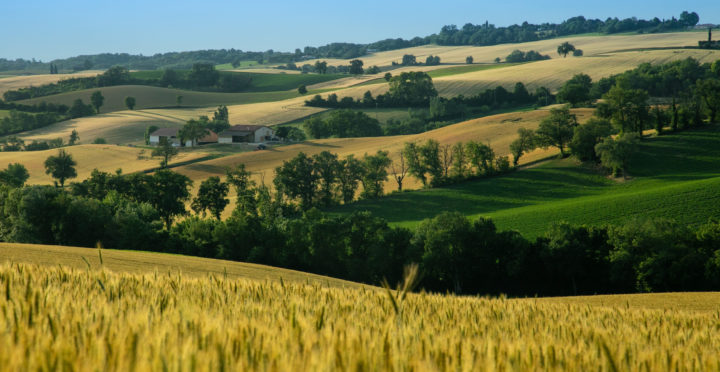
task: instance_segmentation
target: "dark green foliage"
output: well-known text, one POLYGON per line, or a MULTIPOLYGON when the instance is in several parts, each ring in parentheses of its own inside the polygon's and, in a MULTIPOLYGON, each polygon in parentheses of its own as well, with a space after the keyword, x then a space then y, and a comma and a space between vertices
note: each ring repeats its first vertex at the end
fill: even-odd
POLYGON ((535 137, 535 132, 531 130, 524 128, 518 128, 518 138, 513 141, 510 145, 511 154, 513 155, 513 166, 517 166, 520 158, 524 154, 533 150, 537 147, 537 141, 535 137))
POLYGON ((106 71, 102 74, 97 76, 96 81, 98 87, 114 86, 119 85, 128 84, 130 81, 130 74, 127 68, 120 66, 113 66, 106 71))
POLYGON ((50 175, 59 182, 59 186, 64 187, 65 180, 77 177, 75 167, 77 164, 70 153, 68 153, 61 149, 58 152, 57 156, 51 156, 47 158, 44 164, 45 168, 45 173, 50 175))
POLYGON ((440 63, 440 57, 438 56, 433 56, 431 55, 427 57, 425 61, 425 65, 430 66, 439 65, 440 63))
POLYGON ((94 115, 96 112, 92 105, 85 105, 81 99, 76 99, 73 104, 68 111, 70 118, 76 118, 94 115))
POLYGON ((557 49, 558 54, 564 56, 562 57, 566 57, 568 53, 575 51, 575 49, 574 45, 573 45, 568 42, 563 42, 557 49))
POLYGON ((307 92, 307 87, 304 85, 300 85, 298 88, 298 93, 302 95, 306 94, 307 92))
POLYGON ((546 55, 543 55, 536 51, 532 50, 525 52, 519 50, 515 50, 505 58, 505 61, 509 63, 517 63, 544 60, 550 59, 550 56, 546 55))
POLYGON ((298 199, 302 209, 308 209, 312 207, 316 194, 318 176, 314 169, 313 159, 301 152, 291 160, 283 162, 283 165, 276 168, 275 173, 276 175, 273 181, 278 191, 291 199, 298 199))
POLYGON ((25 166, 19 163, 13 163, 8 165, 8 167, 4 170, 0 170, 0 185, 6 185, 12 188, 22 188, 29 177, 29 174, 25 166))
POLYGON ((543 120, 536 132, 537 142, 540 146, 550 147, 549 146, 557 147, 561 152, 561 156, 565 156, 565 149, 573 138, 574 133, 574 129, 577 125, 577 120, 574 114, 570 113, 569 108, 566 106, 561 108, 554 108, 550 110, 550 117, 543 120))
POLYGON ((424 72, 402 72, 400 75, 392 77, 389 82, 390 86, 388 94, 389 98, 397 102, 402 102, 406 105, 411 106, 423 106, 428 104, 431 98, 436 97, 437 93, 432 82, 432 78, 424 72))
POLYGON ((600 160, 602 165, 616 174, 622 173, 625 178, 629 169, 632 154, 637 150, 637 143, 639 139, 638 135, 634 133, 626 133, 616 139, 609 137, 605 138, 595 146, 595 151, 600 160))
POLYGON ((160 163, 160 168, 163 169, 167 167, 171 159, 178 154, 179 150, 173 146, 173 144, 165 137, 161 137, 158 146, 152 151, 151 156, 160 156, 162 159, 160 163))
POLYGON ((580 73, 576 75, 562 86, 559 91, 557 97, 560 102, 567 102, 576 107, 580 105, 589 103, 590 99, 590 93, 592 86, 592 79, 588 75, 580 73))
POLYGON ((229 185, 221 181, 219 177, 214 176, 208 178, 201 183, 197 196, 192 201, 191 207, 196 214, 201 214, 205 216, 206 211, 209 211, 212 216, 219 220, 223 211, 229 202, 226 198, 229 190, 229 185))
POLYGON ((401 65, 406 66, 412 66, 417 64, 416 59, 416 58, 414 55, 406 54, 404 56, 403 54, 401 65))
POLYGON ((205 63, 196 63, 192 65, 192 69, 188 77, 191 82, 200 87, 210 87, 216 85, 219 79, 219 72, 215 68, 213 64, 205 63))
POLYGON ((190 199, 189 189, 193 182, 186 176, 164 169, 158 171, 151 177, 145 179, 144 189, 147 198, 146 201, 156 209, 160 217, 164 221, 166 229, 169 229, 175 216, 186 214, 185 205, 185 201, 190 199))
POLYGON ((363 187, 362 198, 369 199, 378 198, 383 195, 383 187, 384 183, 387 179, 388 173, 387 169, 390 165, 391 161, 388 156, 388 152, 379 150, 375 155, 369 155, 365 154, 362 159, 362 165, 361 180, 363 187))
POLYGON ((352 137, 370 137, 382 135, 382 130, 377 119, 372 118, 363 112, 350 110, 338 110, 330 113, 326 120, 316 117, 306 120, 303 124, 304 129, 314 138, 320 138, 337 137, 341 138, 352 137))
POLYGON ((349 73, 355 75, 359 75, 364 73, 363 65, 363 61, 356 59, 351 61, 350 60, 350 64, 349 73))
POLYGON ((474 60, 472 56, 467 56, 465 62, 466 60, 466 64, 473 64, 473 63, 474 60))
POLYGON ((129 96, 125 98, 124 103, 125 101, 125 105, 129 110, 133 110, 136 104, 136 99, 133 97, 129 96))
POLYGON ((610 122, 604 119, 592 118, 586 124, 575 126, 574 133, 572 140, 569 144, 572 154, 582 161, 598 161, 599 157, 595 151, 595 147, 602 139, 611 135, 612 129, 610 122))

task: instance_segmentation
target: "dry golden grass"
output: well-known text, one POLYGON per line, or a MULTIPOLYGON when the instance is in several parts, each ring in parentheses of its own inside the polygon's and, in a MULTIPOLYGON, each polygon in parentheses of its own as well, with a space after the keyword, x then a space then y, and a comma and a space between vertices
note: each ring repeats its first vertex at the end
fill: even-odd
POLYGON ((54 83, 65 79, 83 77, 89 77, 96 76, 104 71, 97 71, 89 70, 71 74, 49 74, 31 75, 13 76, 0 79, 0 96, 5 92, 9 90, 15 90, 32 86, 37 86, 54 83))
POLYGON ((434 83, 440 94, 446 96, 454 96, 459 94, 472 95, 482 90, 495 87, 499 85, 511 89, 518 82, 523 82, 531 91, 540 86, 544 86, 554 90, 558 88, 573 76, 580 73, 585 73, 595 80, 632 69, 643 63, 661 64, 692 57, 702 62, 710 62, 720 59, 720 51, 698 50, 652 50, 648 51, 632 51, 615 53, 599 54, 593 56, 558 58, 502 68, 467 73, 442 77, 434 79, 434 83))
MULTIPOLYGON (((512 300, 409 293, 393 306, 389 292, 350 288, 326 288, 319 284, 233 279, 214 274, 201 278, 190 278, 178 273, 119 274, 106 270, 4 264, 0 266, 0 366, 9 371, 46 370, 109 371, 188 370, 211 371, 319 371, 342 370, 365 371, 571 371, 717 371, 720 367, 717 308, 710 311, 658 310, 620 306, 597 306, 529 300, 512 300)), ((717 303, 718 293, 701 296, 717 303)), ((661 302, 665 295, 653 295, 661 302)))
POLYGON ((198 257, 150 252, 103 249, 101 253, 103 262, 100 262, 100 255, 96 249, 76 247, 30 244, 0 243, 0 264, 7 262, 23 263, 44 266, 55 266, 60 265, 79 270, 86 269, 89 262, 92 268, 103 268, 117 273, 146 274, 156 272, 162 274, 172 273, 190 277, 206 277, 210 275, 232 279, 248 279, 278 282, 282 280, 288 282, 309 283, 332 287, 368 287, 357 283, 324 276, 262 265, 198 257))
MULTIPOLYGON (((549 55, 553 58, 561 58, 557 53, 557 46, 563 42, 568 41, 584 52, 588 56, 622 50, 659 47, 672 47, 697 46, 697 40, 706 40, 706 34, 699 32, 680 32, 674 33, 624 35, 578 36, 514 44, 504 44, 492 46, 445 46, 431 45, 374 53, 366 56, 358 57, 363 61, 365 66, 387 66, 395 62, 401 62, 403 54, 411 54, 416 56, 418 62, 424 62, 428 55, 440 56, 443 63, 464 64, 466 56, 473 56, 475 63, 491 63, 499 56, 502 60, 514 50, 519 49, 525 51, 533 50, 549 55)), ((334 59, 321 59, 331 65, 348 65, 350 60, 334 59)), ((304 63, 314 64, 317 60, 310 60, 304 63)))
MULTIPOLYGON (((113 172, 118 169, 122 169, 124 173, 131 173, 159 167, 159 158, 150 158, 150 150, 129 147, 112 145, 78 145, 63 148, 71 154, 76 162, 77 178, 68 181, 81 181, 88 177, 95 168, 108 172, 113 172)), ((10 163, 21 163, 26 167, 30 175, 28 184, 53 184, 53 179, 45 173, 44 163, 47 157, 57 155, 58 149, 41 151, 13 152, 0 152, 0 168, 4 168, 10 163)), ((200 158, 208 154, 199 151, 182 152, 169 163, 171 164, 200 158)))

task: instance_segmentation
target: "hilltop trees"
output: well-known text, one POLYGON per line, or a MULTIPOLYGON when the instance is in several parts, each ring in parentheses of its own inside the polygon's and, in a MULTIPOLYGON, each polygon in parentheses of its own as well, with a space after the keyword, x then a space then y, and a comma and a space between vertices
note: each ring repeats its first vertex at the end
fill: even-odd
POLYGON ((558 54, 563 56, 565 58, 567 55, 575 50, 575 46, 571 44, 568 42, 563 42, 562 44, 558 46, 557 50, 558 54))
POLYGON ((536 132, 538 144, 546 147, 551 146, 556 147, 560 150, 562 158, 566 156, 565 149, 572 139, 574 134, 574 129, 577 124, 577 119, 575 115, 570 113, 570 109, 566 106, 561 108, 554 108, 550 110, 550 117, 542 120, 536 132))
POLYGON ((46 172, 45 173, 50 175, 57 180, 56 185, 59 185, 62 189, 66 180, 77 177, 75 167, 77 164, 71 155, 62 149, 58 151, 57 156, 51 156, 47 158, 44 164, 46 172))

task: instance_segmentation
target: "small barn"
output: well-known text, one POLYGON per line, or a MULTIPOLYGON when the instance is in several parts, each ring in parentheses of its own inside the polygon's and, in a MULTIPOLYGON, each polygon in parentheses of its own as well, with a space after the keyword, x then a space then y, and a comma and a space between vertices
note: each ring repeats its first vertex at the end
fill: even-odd
POLYGON ((270 128, 266 126, 252 125, 235 125, 218 134, 218 143, 222 144, 245 143, 259 143, 271 140, 274 136, 274 131, 270 128))
POLYGON ((151 145, 157 146, 159 143, 161 138, 164 137, 168 139, 174 146, 181 146, 192 147, 195 145, 209 144, 218 142, 218 135, 212 131, 208 130, 209 133, 205 136, 197 140, 195 144, 193 141, 187 140, 183 145, 179 136, 179 132, 180 128, 160 128, 151 133, 149 141, 151 145))

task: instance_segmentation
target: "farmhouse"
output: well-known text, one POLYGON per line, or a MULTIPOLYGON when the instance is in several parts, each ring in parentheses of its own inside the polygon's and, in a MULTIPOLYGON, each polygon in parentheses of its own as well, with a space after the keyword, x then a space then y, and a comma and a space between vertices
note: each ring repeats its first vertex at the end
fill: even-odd
POLYGON ((180 128, 160 128, 150 134, 149 143, 155 146, 159 144, 160 140, 164 137, 174 146, 184 146, 191 147, 195 145, 201 144, 218 143, 218 135, 210 130, 208 134, 195 142, 188 140, 183 144, 179 136, 179 132, 180 128))
POLYGON ((218 134, 218 143, 224 144, 241 143, 258 143, 271 140, 274 135, 274 131, 270 128, 266 126, 252 125, 235 125, 218 134))

